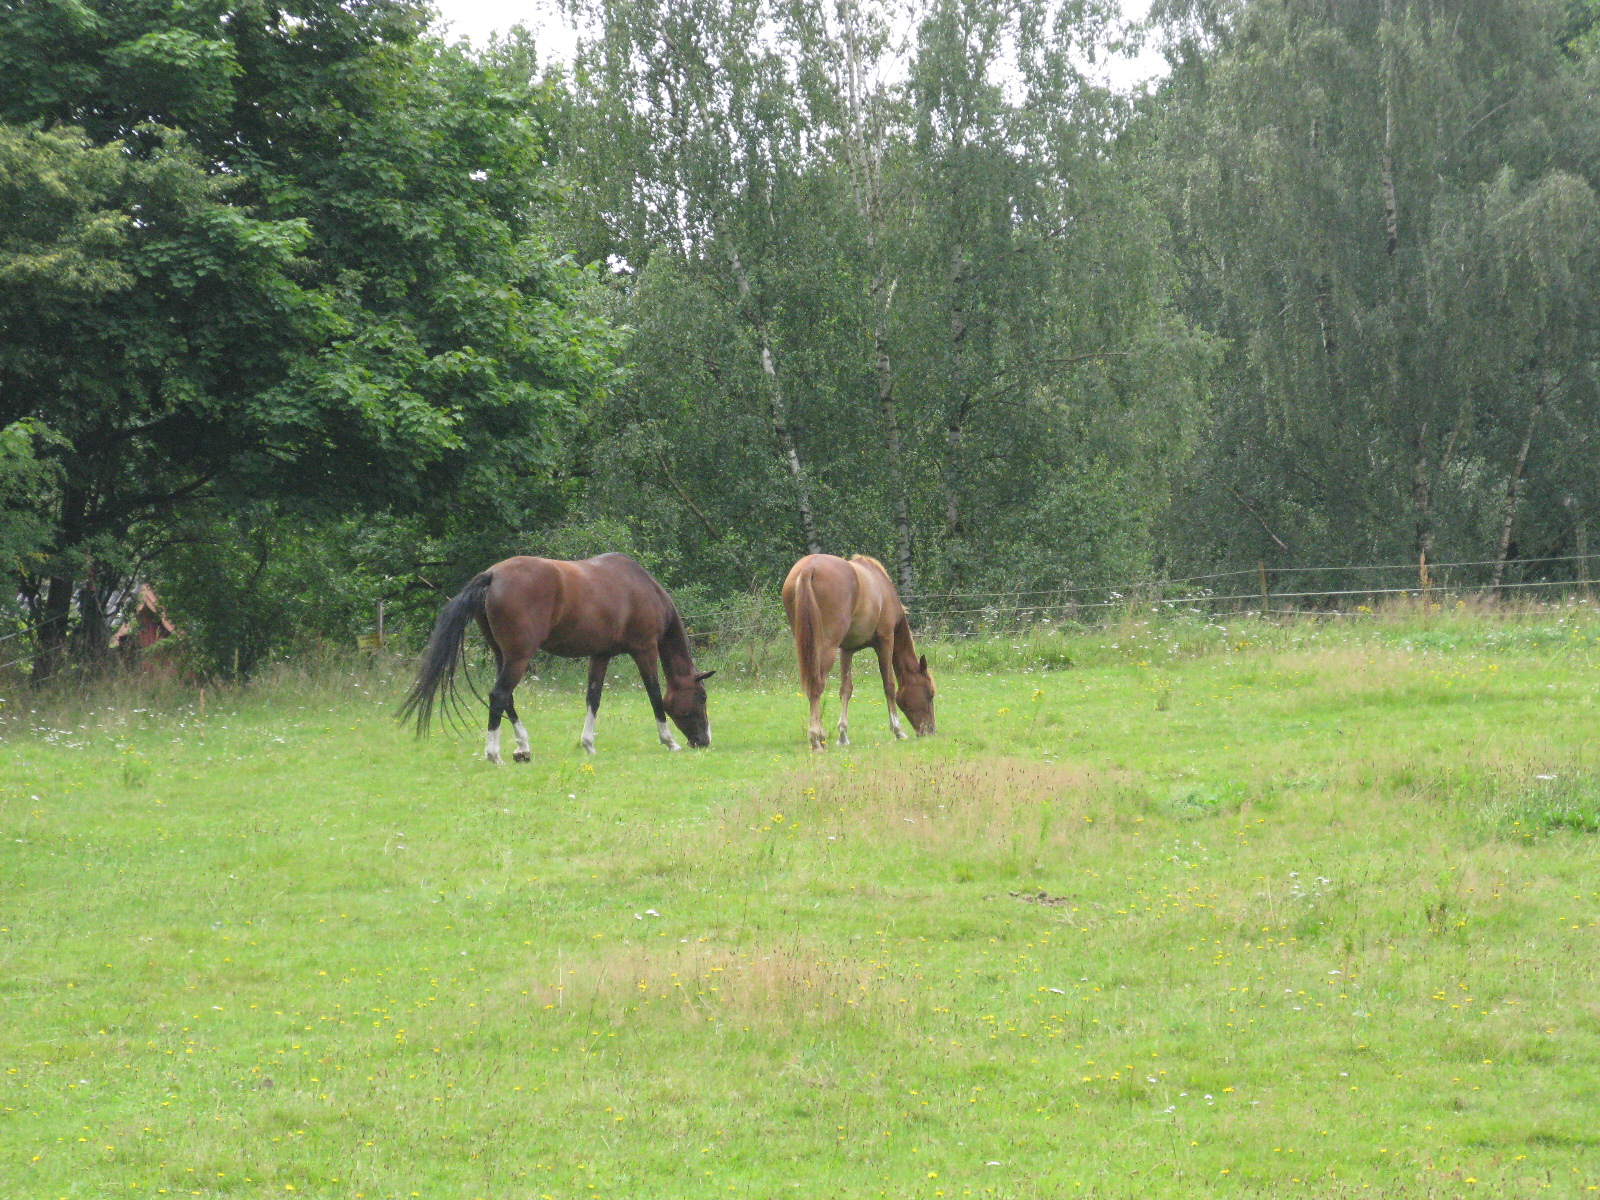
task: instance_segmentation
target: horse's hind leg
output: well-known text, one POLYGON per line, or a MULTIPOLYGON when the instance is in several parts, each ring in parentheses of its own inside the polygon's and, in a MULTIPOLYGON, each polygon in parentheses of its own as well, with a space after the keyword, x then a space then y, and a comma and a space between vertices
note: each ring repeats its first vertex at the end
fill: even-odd
POLYGON ((597 713, 608 671, 610 656, 595 655, 590 657, 587 690, 587 715, 581 739, 582 747, 587 754, 595 753, 594 736, 597 713))
POLYGON ((850 744, 848 734, 848 709, 853 690, 852 664, 854 652, 841 652, 840 661, 841 682, 840 691, 841 710, 838 723, 838 745, 845 746, 850 744))
POLYGON ((502 658, 494 683, 489 694, 489 718, 486 742, 486 759, 495 764, 501 763, 499 726, 503 715, 511 716, 516 743, 513 761, 526 762, 532 758, 527 731, 518 718, 513 701, 513 692, 526 670, 529 658, 524 657, 517 659, 502 658))
POLYGON ((815 692, 811 690, 813 683, 809 681, 805 684, 810 707, 809 739, 813 750, 822 750, 826 748, 826 736, 822 719, 822 701, 828 675, 831 671, 837 651, 832 648, 820 653, 815 681, 815 692))
POLYGON ((512 721, 516 745, 513 756, 515 762, 531 762, 531 752, 528 733, 517 714, 511 694, 508 692, 506 710, 512 721))

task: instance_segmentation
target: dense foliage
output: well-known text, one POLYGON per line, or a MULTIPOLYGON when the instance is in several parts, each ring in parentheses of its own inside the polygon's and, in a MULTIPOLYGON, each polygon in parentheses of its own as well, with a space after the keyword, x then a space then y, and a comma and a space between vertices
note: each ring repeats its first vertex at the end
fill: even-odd
POLYGON ((585 253, 617 266, 633 371, 609 405, 593 505, 626 518, 656 555, 724 588, 775 575, 807 544, 877 553, 911 595, 1129 582, 1234 567, 1485 560, 1479 584, 1517 576, 1517 559, 1583 553, 1596 484, 1600 138, 1593 6, 1582 3, 1255 2, 1174 4, 1156 15, 1172 71, 1134 102, 1096 85, 1086 67, 1118 34, 1101 6, 924 0, 911 23, 857 0, 819 6, 712 0, 689 6, 595 1, 583 9, 598 32, 574 68, 567 167, 577 183, 585 253))
MULTIPOLYGON (((424 13, 407 3, 312 0, 285 7, 58 2, 0 7, 0 427, 33 429, 29 459, 49 469, 54 487, 36 488, 32 535, 19 580, 43 642, 39 673, 54 671, 69 628, 80 630, 85 654, 105 644, 106 615, 130 577, 177 572, 168 600, 204 644, 220 607, 235 610, 222 627, 254 623, 255 610, 304 598, 307 564, 353 510, 401 524, 411 550, 499 534, 562 508, 554 478, 580 413, 609 372, 610 336, 586 311, 584 276, 545 236, 552 184, 544 163, 540 91, 421 35, 424 13), (232 560, 260 554, 292 564, 273 581, 291 589, 243 609, 224 603, 232 560)), ((247 668, 284 630, 270 627, 239 638, 219 662, 247 668)))
POLYGON ((1600 327, 1596 62, 1571 51, 1574 8, 1530 0, 1507 3, 1307 3, 1277 0, 1242 8, 1213 37, 1185 46, 1153 119, 1161 134, 1155 176, 1166 193, 1188 293, 1186 307, 1222 336, 1229 352, 1213 379, 1216 404, 1185 537, 1207 528, 1217 544, 1276 560, 1498 559, 1574 553, 1576 531, 1596 503, 1593 439, 1600 410, 1596 373, 1600 327), (1261 518, 1253 527, 1237 519, 1246 505, 1261 518))
POLYGON ((624 274, 632 370, 609 415, 618 435, 599 466, 603 503, 642 511, 648 543, 733 585, 779 572, 806 547, 869 551, 895 564, 902 592, 1002 581, 1125 578, 1152 569, 1170 492, 1205 422, 1204 372, 1213 347, 1175 305, 1177 275, 1160 215, 1132 169, 1109 153, 1132 116, 1127 101, 1094 84, 1079 68, 1084 53, 1110 35, 1109 15, 1099 6, 941 1, 922 8, 904 46, 883 13, 860 8, 729 3, 596 6, 601 35, 579 59, 573 92, 574 167, 595 255, 608 255, 624 274))
POLYGON ((524 33, 477 52, 430 38, 426 10, 400 0, 298 0, 290 4, 5 0, 0 17, 0 558, 17 583, 47 676, 71 648, 92 658, 131 579, 154 579, 208 670, 241 671, 294 644, 369 632, 378 599, 414 629, 461 580, 505 553, 630 550, 693 598, 768 590, 807 548, 878 555, 916 606, 948 593, 1116 584, 1233 567, 1481 560, 1480 584, 1581 570, 1527 560, 1587 553, 1600 413, 1600 6, 1584 0, 1170 0, 1152 18, 1171 71, 1135 96, 1105 87, 1094 65, 1129 33, 1098 0, 920 0, 909 9, 863 0, 571 0, 587 36, 572 64, 544 65, 524 33))

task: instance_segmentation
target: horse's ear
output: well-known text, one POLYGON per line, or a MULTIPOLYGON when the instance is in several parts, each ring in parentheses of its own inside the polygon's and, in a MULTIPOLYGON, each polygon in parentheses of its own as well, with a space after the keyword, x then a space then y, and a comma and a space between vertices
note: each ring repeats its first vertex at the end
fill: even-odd
POLYGON ((716 673, 716 669, 706 671, 697 673, 694 678, 698 682, 702 682, 712 676, 716 673))
POLYGON ((929 670, 928 661, 925 654, 920 657, 920 668, 925 673, 929 670))

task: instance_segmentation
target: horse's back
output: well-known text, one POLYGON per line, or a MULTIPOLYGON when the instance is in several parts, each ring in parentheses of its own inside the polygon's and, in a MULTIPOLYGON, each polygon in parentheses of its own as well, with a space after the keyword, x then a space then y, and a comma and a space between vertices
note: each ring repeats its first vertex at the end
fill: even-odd
POLYGON ((493 579, 488 596, 496 639, 500 640, 502 623, 517 628, 529 637, 543 629, 538 648, 563 657, 638 651, 656 642, 676 612, 660 584, 636 561, 621 553, 609 553, 584 560, 560 560, 518 555, 488 569, 493 579))
POLYGON ((802 578, 808 582, 820 614, 827 621, 852 608, 857 584, 850 564, 837 556, 825 554, 808 554, 794 564, 784 582, 782 593, 786 608, 792 617, 802 578))
POLYGON ((885 624, 885 617, 892 612, 898 614, 899 607, 892 583, 876 560, 859 555, 847 560, 831 555, 806 555, 792 568, 784 584, 783 595, 786 611, 793 626, 800 578, 807 577, 816 603, 820 636, 847 651, 855 651, 875 641, 894 628, 892 619, 885 624))

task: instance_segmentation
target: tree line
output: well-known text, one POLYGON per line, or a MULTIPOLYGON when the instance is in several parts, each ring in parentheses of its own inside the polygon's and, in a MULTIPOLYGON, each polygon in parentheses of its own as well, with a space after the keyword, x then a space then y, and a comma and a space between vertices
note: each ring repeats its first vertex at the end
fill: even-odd
POLYGON ((1484 560, 1486 584, 1520 576, 1528 559, 1585 554, 1597 476, 1600 7, 1592 0, 1170 0, 1151 16, 1170 71, 1132 96, 1106 87, 1094 64, 1133 36, 1111 3, 1027 0, 918 0, 910 9, 858 0, 571 0, 585 37, 571 62, 547 61, 522 30, 477 51, 430 35, 426 7, 393 0, 168 5, 55 0, 0 5, 0 541, 36 677, 100 656, 132 580, 154 581, 204 670, 247 675, 270 656, 368 629, 377 600, 417 629, 464 578, 508 553, 634 552, 691 604, 772 588, 805 550, 874 553, 910 599, 998 589, 1089 587, 1235 567, 1484 560))

